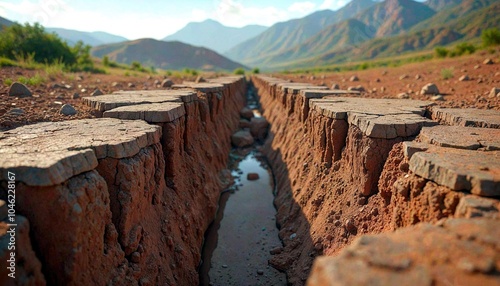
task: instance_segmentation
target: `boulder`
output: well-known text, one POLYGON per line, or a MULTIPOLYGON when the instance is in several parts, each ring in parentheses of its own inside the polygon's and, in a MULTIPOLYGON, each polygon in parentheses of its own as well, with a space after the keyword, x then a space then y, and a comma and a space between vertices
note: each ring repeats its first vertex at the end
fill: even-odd
POLYGON ((253 111, 249 108, 248 107, 244 107, 240 112, 240 116, 245 119, 250 120, 254 117, 254 115, 253 111))
POLYGON ((495 87, 494 86, 490 92, 489 97, 489 98, 493 98, 497 96, 498 96, 498 95, 500 92, 500 88, 495 87))
POLYGON ((239 147, 244 147, 252 145, 254 143, 254 139, 252 135, 249 131, 245 130, 241 130, 234 133, 231 137, 231 141, 234 146, 239 147))
POLYGON ((421 94, 424 95, 435 95, 439 94, 439 91, 437 86, 433 83, 428 83, 428 84, 424 86, 421 90, 421 94))
POLYGON ((101 90, 97 88, 98 89, 96 89, 89 95, 93 96, 97 96, 105 94, 101 91, 101 90))
POLYGON ((68 116, 75 115, 77 112, 75 108, 71 105, 69 104, 65 104, 61 107, 60 112, 62 114, 68 116))
POLYGON ((173 81, 167 78, 168 79, 164 79, 161 83, 161 87, 166 88, 168 88, 172 87, 173 83, 174 85, 173 81))
POLYGON ((239 128, 250 128, 250 121, 246 119, 240 119, 239 124, 239 128))
POLYGON ((22 98, 27 97, 31 97, 32 95, 31 91, 23 84, 18 82, 14 82, 10 87, 8 91, 8 95, 10 96, 14 96, 22 98))
POLYGON ((269 124, 265 118, 261 117, 255 117, 251 119, 250 124, 250 129, 251 135, 255 137, 257 139, 263 139, 266 137, 269 125, 269 124))

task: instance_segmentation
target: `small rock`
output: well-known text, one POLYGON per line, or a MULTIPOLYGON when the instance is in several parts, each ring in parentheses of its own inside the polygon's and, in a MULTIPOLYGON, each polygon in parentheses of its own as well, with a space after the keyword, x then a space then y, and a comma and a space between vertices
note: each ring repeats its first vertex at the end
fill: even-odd
POLYGON ((249 108, 248 107, 244 107, 240 112, 240 116, 245 119, 250 120, 254 117, 254 115, 253 111, 249 108))
POLYGON ((25 113, 25 111, 23 109, 19 108, 15 108, 11 109, 8 113, 14 115, 21 115, 25 113))
POLYGON ((80 98, 80 95, 78 93, 74 93, 72 96, 72 99, 76 99, 80 98))
POLYGON ((488 58, 484 60, 483 63, 483 64, 488 65, 494 64, 494 61, 490 58, 488 58))
POLYGON ((500 91, 500 88, 495 87, 494 86, 490 92, 489 96, 487 97, 492 98, 493 98, 497 96, 500 91))
POLYGON ((431 100, 436 101, 445 101, 444 97, 441 95, 437 95, 432 97, 431 96, 431 100))
POLYGON ((64 94, 60 94, 56 96, 55 99, 59 99, 60 100, 65 98, 65 95, 64 94))
POLYGON ((403 80, 409 78, 409 76, 405 74, 403 75, 402 75, 398 78, 401 80, 403 80))
POLYGON ((264 271, 260 269, 258 270, 257 271, 258 276, 259 275, 263 275, 264 273, 264 271))
POLYGON ((460 81, 469 81, 470 79, 471 78, 467 75, 464 75, 460 77, 459 80, 460 81))
POLYGON ((247 176, 247 180, 251 181, 256 180, 258 180, 260 178, 258 173, 248 173, 247 176))
POLYGON ((122 85, 118 82, 114 82, 110 85, 113 87, 119 87, 122 85))
POLYGON ((298 236, 296 235, 298 234, 294 233, 290 235, 289 239, 292 240, 296 238, 298 236))
POLYGON ((474 69, 479 69, 480 67, 480 65, 476 65, 475 64, 474 69))
POLYGON ((407 99, 411 97, 406 93, 401 93, 397 95, 397 98, 402 99, 407 99))
POLYGON ((358 231, 357 230, 356 226, 355 226, 353 221, 351 219, 347 219, 344 226, 345 226, 346 230, 351 233, 354 234, 358 231))
POLYGON ((65 104, 61 107, 60 112, 62 114, 68 116, 75 115, 77 112, 75 108, 69 104, 65 104))
POLYGON ((354 75, 355 76, 351 76, 349 80, 352 82, 359 81, 359 78, 358 77, 354 75))
MULTIPOLYGON (((101 91, 101 90, 97 88, 98 89, 96 89, 89 95, 93 96, 97 96, 105 94, 101 91)), ((83 93, 83 90, 82 91, 83 93)))
POLYGON ((130 88, 134 88, 136 85, 133 83, 128 83, 128 87, 130 88))
POLYGON ((228 265, 224 264, 223 263, 222 268, 228 268, 228 265))
POLYGON ((375 82, 380 83, 381 81, 378 77, 375 81, 375 82))
POLYGON ((173 81, 167 78, 168 79, 164 79, 161 83, 161 87, 166 88, 168 88, 172 87, 173 83, 174 85, 173 81))
POLYGON ((332 90, 336 90, 340 89, 340 86, 339 85, 335 83, 336 84, 332 84, 331 88, 332 90))
POLYGON ((423 95, 432 94, 430 95, 435 95, 439 94, 439 91, 437 87, 434 83, 429 83, 422 88, 421 93, 423 95))
POLYGON ((357 86, 353 87, 354 86, 348 87, 348 91, 353 91, 364 92, 367 90, 362 86, 361 85, 357 86))
POLYGON ((32 96, 32 94, 30 90, 23 84, 18 82, 14 82, 9 88, 8 93, 9 96, 16 96, 21 98, 30 97, 32 96))
POLYGON ((202 83, 207 81, 202 77, 202 76, 198 76, 195 81, 197 83, 202 83))
POLYGON ((86 93, 87 91, 87 89, 83 88, 81 89, 81 93, 86 93))
POLYGON ((421 75, 417 74, 416 76, 415 74, 415 79, 417 80, 421 79, 421 75))
POLYGON ((311 76, 310 79, 311 80, 315 80, 317 78, 315 76, 311 76))

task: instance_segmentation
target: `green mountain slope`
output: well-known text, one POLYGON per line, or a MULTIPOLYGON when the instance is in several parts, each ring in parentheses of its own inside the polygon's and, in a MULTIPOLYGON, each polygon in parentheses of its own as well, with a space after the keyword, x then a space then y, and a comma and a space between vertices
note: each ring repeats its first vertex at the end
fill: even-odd
POLYGON ((242 43, 229 50, 225 55, 232 59, 244 62, 252 61, 254 58, 279 52, 284 51, 296 45, 303 43, 312 36, 316 34, 329 25, 343 21, 368 8, 376 4, 371 0, 353 0, 344 7, 335 12, 329 10, 319 11, 300 19, 296 19, 275 24, 258 36, 242 43))
POLYGON ((7 27, 10 26, 14 24, 15 23, 5 18, 1 17, 0 18, 0 31, 3 27, 7 27))
POLYGON ((428 0, 423 3, 428 6, 432 9, 436 11, 439 11, 450 8, 461 3, 463 1, 461 0, 428 0))
POLYGON ((286 69, 300 67, 308 67, 320 65, 328 65, 346 62, 367 60, 369 59, 389 57, 411 52, 426 50, 460 41, 477 39, 483 29, 497 27, 500 22, 500 1, 491 5, 475 11, 470 11, 463 16, 453 20, 443 26, 421 31, 411 32, 407 34, 397 36, 371 39, 359 45, 337 50, 330 51, 320 56, 314 56, 306 58, 301 58, 295 61, 277 63, 268 67, 274 69, 286 69))
POLYGON ((207 70, 232 70, 244 66, 228 59, 213 51, 202 47, 196 47, 175 41, 170 42, 160 41, 152 39, 141 39, 137 40, 100 46, 93 48, 91 52, 93 56, 100 57, 108 56, 110 60, 120 63, 130 64, 136 60, 145 66, 153 66, 164 69, 180 69, 189 68, 207 70))

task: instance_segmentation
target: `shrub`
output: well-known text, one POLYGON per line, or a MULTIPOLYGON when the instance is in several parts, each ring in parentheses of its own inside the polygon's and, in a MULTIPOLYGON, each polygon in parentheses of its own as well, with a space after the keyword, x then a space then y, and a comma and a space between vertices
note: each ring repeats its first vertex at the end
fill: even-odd
POLYGON ((255 74, 259 74, 260 73, 260 69, 259 68, 255 68, 251 71, 255 74))
POLYGON ((102 63, 103 63, 104 66, 109 67, 110 65, 110 61, 108 56, 104 56, 103 59, 102 63))
POLYGON ((58 60, 70 65, 76 63, 77 58, 71 50, 71 48, 55 34, 47 33, 41 25, 37 23, 33 25, 28 24, 22 25, 16 23, 7 28, 0 33, 0 56, 6 57, 10 59, 16 59, 16 57, 27 58, 30 54, 37 63, 52 63, 58 60))
POLYGON ((448 56, 449 52, 450 51, 445 48, 441 47, 437 47, 436 49, 435 47, 435 52, 437 57, 440 58, 444 58, 448 56))
POLYGON ((450 69, 442 69, 441 71, 441 75, 444 80, 450 79, 453 78, 454 74, 453 76, 453 70, 452 68, 450 69))
POLYGON ((237 75, 243 75, 245 74, 245 70, 242 68, 238 68, 234 70, 233 73, 237 75))
POLYGON ((493 28, 489 29, 483 30, 481 35, 482 41, 484 46, 488 46, 499 45, 500 43, 500 30, 497 28, 493 28))
POLYGON ((455 49, 456 55, 460 56, 464 54, 472 54, 476 51, 476 47, 474 45, 467 42, 466 42, 456 45, 454 51, 455 49))

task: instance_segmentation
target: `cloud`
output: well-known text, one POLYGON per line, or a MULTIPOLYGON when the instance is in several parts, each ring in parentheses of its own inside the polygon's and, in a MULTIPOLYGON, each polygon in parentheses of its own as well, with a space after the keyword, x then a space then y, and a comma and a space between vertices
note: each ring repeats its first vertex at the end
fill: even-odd
POLYGON ((288 9, 288 11, 302 13, 302 14, 311 12, 316 8, 316 4, 315 4, 311 2, 294 2, 288 9))
POLYGON ((338 9, 343 7, 352 0, 324 0, 322 4, 319 6, 320 10, 330 9, 333 10, 338 10, 338 9))

